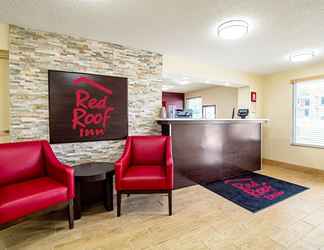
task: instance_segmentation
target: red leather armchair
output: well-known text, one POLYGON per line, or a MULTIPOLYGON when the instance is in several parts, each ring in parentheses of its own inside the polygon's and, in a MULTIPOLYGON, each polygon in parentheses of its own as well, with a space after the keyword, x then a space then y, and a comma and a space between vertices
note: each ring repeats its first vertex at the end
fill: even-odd
POLYGON ((73 229, 73 209, 74 187, 74 175, 73 168, 64 165, 58 161, 47 141, 33 141, 31 142, 25 142, 0 144, 0 224, 6 224, 31 214, 48 208, 55 205, 68 202, 69 206, 69 227, 73 229))
POLYGON ((172 215, 172 193, 174 177, 173 176, 173 165, 171 139, 169 136, 130 136, 127 140, 123 154, 119 160, 115 164, 115 175, 117 195, 117 216, 120 216, 121 204, 121 194, 148 193, 168 193, 169 209, 169 215, 172 215))

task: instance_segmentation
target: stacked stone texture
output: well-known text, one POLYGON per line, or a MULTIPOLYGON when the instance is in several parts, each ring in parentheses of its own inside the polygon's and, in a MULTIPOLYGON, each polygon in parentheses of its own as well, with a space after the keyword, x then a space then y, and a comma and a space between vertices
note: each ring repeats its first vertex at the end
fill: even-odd
MULTIPOLYGON (((12 141, 49 139, 48 85, 48 70, 59 70, 73 72, 80 72, 123 77, 128 78, 128 95, 129 135, 148 134, 157 134, 161 132, 155 121, 159 114, 161 102, 162 83, 161 79, 162 69, 162 58, 160 54, 138 49, 130 48, 116 44, 85 39, 73 36, 32 30, 10 25, 10 39, 9 60, 11 131, 12 141)), ((125 141, 106 141, 60 144, 51 145, 60 160, 69 164, 75 164, 90 161, 115 161, 120 155, 125 141)))

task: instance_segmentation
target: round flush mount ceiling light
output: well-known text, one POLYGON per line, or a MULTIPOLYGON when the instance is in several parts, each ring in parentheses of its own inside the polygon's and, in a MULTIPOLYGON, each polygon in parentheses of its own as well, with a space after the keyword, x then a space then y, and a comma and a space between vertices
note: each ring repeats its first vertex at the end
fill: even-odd
POLYGON ((296 63, 308 61, 312 59, 315 55, 315 52, 313 51, 303 51, 305 52, 301 52, 290 55, 290 60, 292 63, 296 63))
POLYGON ((218 36, 222 38, 222 39, 231 40, 235 40, 241 38, 247 34, 249 30, 249 25, 246 21, 240 20, 232 20, 224 22, 218 26, 218 36))

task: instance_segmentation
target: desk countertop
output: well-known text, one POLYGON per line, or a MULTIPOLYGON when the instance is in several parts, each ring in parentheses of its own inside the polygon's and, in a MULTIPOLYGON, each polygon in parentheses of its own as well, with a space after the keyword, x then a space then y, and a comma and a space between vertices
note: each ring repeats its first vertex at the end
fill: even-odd
POLYGON ((267 122, 270 120, 268 119, 259 118, 251 119, 202 119, 182 118, 176 118, 174 119, 157 119, 156 121, 160 124, 165 123, 163 124, 170 123, 262 123, 267 122))

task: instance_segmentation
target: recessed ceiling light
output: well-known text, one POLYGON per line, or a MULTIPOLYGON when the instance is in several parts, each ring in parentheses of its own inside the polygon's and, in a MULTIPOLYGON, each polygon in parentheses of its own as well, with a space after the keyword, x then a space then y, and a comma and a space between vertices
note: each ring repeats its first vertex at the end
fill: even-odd
POLYGON ((247 22, 242 20, 232 20, 224 22, 218 27, 218 36, 224 39, 231 40, 239 39, 247 34, 249 29, 249 26, 247 22))
POLYGON ((162 85, 162 91, 167 91, 173 88, 175 86, 169 85, 162 85))
POLYGON ((290 55, 290 61, 294 63, 302 62, 311 60, 315 55, 315 52, 313 51, 309 51, 305 52, 301 52, 290 55))
POLYGON ((190 81, 188 80, 182 80, 178 82, 180 85, 185 85, 190 83, 190 81))

